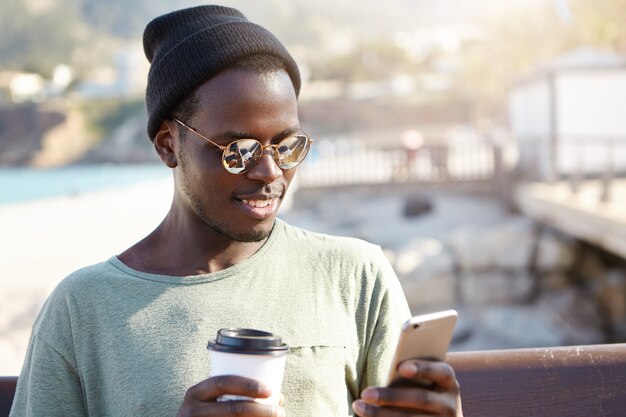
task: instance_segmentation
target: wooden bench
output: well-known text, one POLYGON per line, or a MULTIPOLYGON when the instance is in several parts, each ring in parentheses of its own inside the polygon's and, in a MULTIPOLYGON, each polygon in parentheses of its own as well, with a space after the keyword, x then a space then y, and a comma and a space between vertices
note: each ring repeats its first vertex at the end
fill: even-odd
POLYGON ((465 417, 486 417, 490 416, 557 417, 626 417, 626 344, 608 344, 566 347, 465 352, 449 354, 447 359, 455 368, 460 385, 465 417))
MULTIPOLYGON (((450 353, 447 360, 455 367, 462 391, 463 408, 465 417, 542 417, 546 416, 555 417, 626 417, 626 344, 609 344, 567 347, 482 351, 450 353)), ((17 377, 0 377, 0 417, 7 416, 14 396, 17 377)))
POLYGON ((15 392, 16 385, 17 381, 17 377, 13 376, 8 377, 6 376, 0 376, 0 417, 8 416, 12 403, 15 392))

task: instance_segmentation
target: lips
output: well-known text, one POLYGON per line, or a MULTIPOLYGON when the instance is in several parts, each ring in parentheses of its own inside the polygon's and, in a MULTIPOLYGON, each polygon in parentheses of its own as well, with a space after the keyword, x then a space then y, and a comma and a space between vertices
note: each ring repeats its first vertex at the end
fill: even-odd
POLYGON ((279 205, 279 198, 275 196, 271 196, 251 196, 247 198, 238 198, 236 201, 238 202, 239 206, 247 216, 257 220, 262 220, 273 217, 275 215, 279 205))

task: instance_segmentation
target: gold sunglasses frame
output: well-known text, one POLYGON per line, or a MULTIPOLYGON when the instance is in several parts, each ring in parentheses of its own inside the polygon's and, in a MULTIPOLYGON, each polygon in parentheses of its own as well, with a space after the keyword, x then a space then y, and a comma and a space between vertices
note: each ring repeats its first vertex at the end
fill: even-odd
POLYGON ((234 175, 244 174, 254 168, 258 162, 258 160, 251 166, 238 173, 231 172, 224 164, 224 152, 226 152, 231 144, 240 140, 252 140, 258 142, 261 148, 261 156, 266 150, 270 149, 273 151, 272 158, 279 168, 283 170, 288 170, 294 168, 304 161, 310 150, 311 143, 314 143, 313 139, 301 127, 299 128, 304 134, 308 140, 308 147, 307 152, 303 158, 294 166, 290 168, 282 168, 277 160, 276 155, 280 154, 278 150, 279 144, 262 145, 258 140, 252 138, 235 140, 226 146, 219 145, 193 128, 189 126, 177 118, 173 118, 173 120, 206 141, 222 150, 222 164, 227 172, 234 175))

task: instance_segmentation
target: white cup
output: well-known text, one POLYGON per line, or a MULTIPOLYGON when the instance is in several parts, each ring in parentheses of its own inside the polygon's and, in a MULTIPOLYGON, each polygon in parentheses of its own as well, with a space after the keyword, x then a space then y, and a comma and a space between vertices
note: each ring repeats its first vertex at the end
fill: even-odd
POLYGON ((255 398, 233 395, 223 395, 217 401, 245 400, 277 405, 279 402, 288 346, 282 342, 281 337, 268 332, 252 329, 230 328, 219 330, 215 341, 209 342, 208 347, 210 351, 211 376, 228 375, 236 375, 254 379, 270 387, 272 393, 269 398, 255 398))

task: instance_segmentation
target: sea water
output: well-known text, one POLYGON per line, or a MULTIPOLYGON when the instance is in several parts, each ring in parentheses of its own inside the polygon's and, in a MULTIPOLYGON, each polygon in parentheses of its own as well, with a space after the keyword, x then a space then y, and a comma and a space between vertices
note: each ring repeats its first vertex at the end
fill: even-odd
POLYGON ((78 194, 131 185, 140 182, 166 178, 171 176, 171 171, 164 166, 159 164, 129 165, 101 164, 99 165, 86 165, 72 166, 50 169, 20 168, 0 168, 0 205, 4 205, 78 194))

